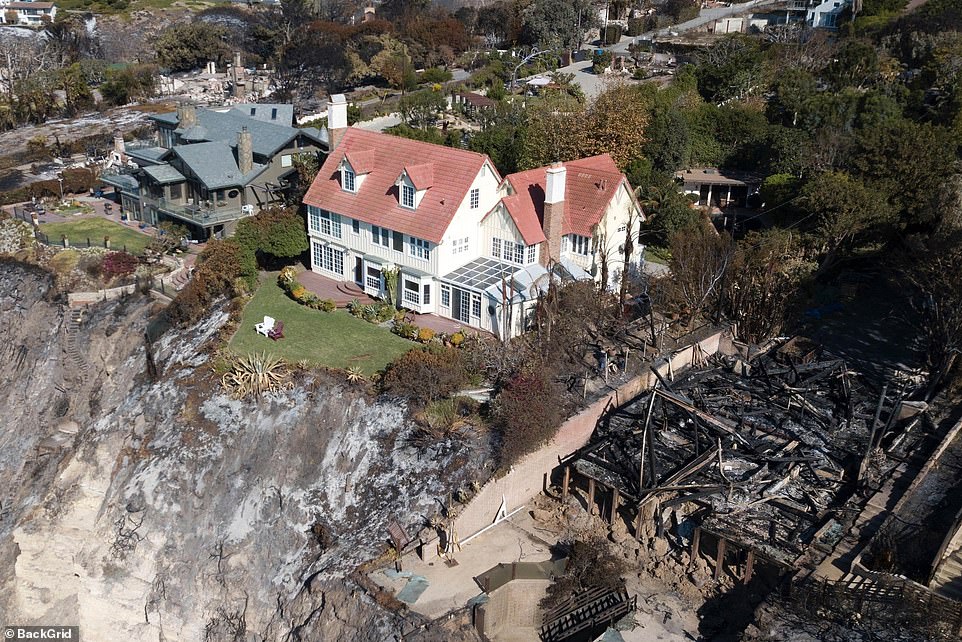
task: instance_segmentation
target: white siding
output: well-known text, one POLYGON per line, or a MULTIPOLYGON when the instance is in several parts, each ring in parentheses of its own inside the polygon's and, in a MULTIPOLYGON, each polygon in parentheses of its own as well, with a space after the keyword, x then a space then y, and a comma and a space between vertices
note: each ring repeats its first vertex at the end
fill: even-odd
POLYGON ((481 220, 495 205, 499 199, 498 184, 493 168, 486 163, 484 167, 475 178, 459 206, 438 248, 437 275, 447 274, 474 259, 487 253, 482 245, 479 232, 481 220), (469 248, 467 252, 453 253, 454 241, 469 238, 469 248), (473 210, 470 206, 470 189, 479 188, 479 206, 473 210))
POLYGON ((492 239, 497 238, 523 244, 524 240, 509 214, 499 205, 482 223, 480 236, 481 244, 478 256, 491 256, 492 239))
POLYGON ((601 280, 601 254, 606 253, 608 260, 609 281, 615 279, 622 269, 624 264, 623 252, 618 249, 625 242, 626 230, 618 230, 623 226, 627 227, 630 218, 632 225, 632 237, 634 245, 632 259, 633 264, 637 264, 640 259, 642 248, 637 239, 642 218, 626 186, 623 182, 614 197, 610 201, 605 213, 597 227, 596 233, 593 239, 593 253, 586 256, 567 251, 564 256, 595 276, 596 282, 601 280))

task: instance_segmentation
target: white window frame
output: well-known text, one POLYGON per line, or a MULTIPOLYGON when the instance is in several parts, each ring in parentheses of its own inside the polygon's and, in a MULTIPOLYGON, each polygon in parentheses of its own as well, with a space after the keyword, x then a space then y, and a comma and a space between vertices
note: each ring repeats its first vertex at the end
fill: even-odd
POLYGON ((440 305, 442 309, 450 310, 451 306, 451 288, 449 285, 442 283, 440 286, 440 305))
POLYGON ((372 242, 376 245, 390 249, 392 246, 393 235, 391 230, 375 225, 371 225, 372 238, 372 242))
POLYGON ((382 285, 383 273, 380 266, 370 265, 365 265, 364 280, 365 288, 379 292, 381 291, 382 285), (376 270, 378 273, 376 284, 373 280, 374 278, 370 273, 371 270, 376 270))
POLYGON ((409 254, 414 257, 423 260, 430 260, 430 243, 417 237, 409 236, 409 254))
POLYGON ((357 189, 356 174, 351 168, 343 167, 342 170, 342 189, 347 192, 356 193, 357 189))
POLYGON ((480 195, 480 188, 472 188, 470 191, 470 209, 476 209, 479 207, 480 195))
POLYGON ((575 234, 570 235, 568 235, 569 241, 568 245, 572 253, 582 256, 589 256, 591 253, 591 238, 575 234))
POLYGON ((336 275, 343 276, 344 272, 344 251, 338 248, 320 243, 314 241, 313 246, 313 264, 323 270, 336 275))
POLYGON ((328 236, 339 239, 342 238, 342 228, 340 215, 317 208, 309 208, 309 218, 311 229, 315 233, 328 236))
POLYGON ((536 260, 536 245, 527 246, 526 255, 526 264, 533 264, 536 260))
POLYGON ((286 154, 281 156, 281 167, 284 168, 292 167, 293 163, 291 154, 286 154))
POLYGON ((502 246, 502 240, 496 237, 492 237, 492 246, 491 253, 494 258, 501 258, 502 246))
POLYGON ((420 281, 406 277, 403 277, 402 290, 402 303, 409 304, 418 307, 421 305, 421 286, 420 281), (409 284, 414 286, 414 289, 408 288, 409 284))
POLYGON ((415 209, 416 203, 416 191, 414 187, 403 182, 400 187, 401 206, 410 209, 415 209))

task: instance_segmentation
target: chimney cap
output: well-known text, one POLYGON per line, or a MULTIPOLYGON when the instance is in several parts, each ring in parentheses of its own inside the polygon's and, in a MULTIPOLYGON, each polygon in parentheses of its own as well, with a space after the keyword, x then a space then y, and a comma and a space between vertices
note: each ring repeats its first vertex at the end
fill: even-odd
POLYGON ((333 104, 342 104, 347 103, 345 94, 339 93, 340 94, 335 94, 331 96, 330 102, 333 104))

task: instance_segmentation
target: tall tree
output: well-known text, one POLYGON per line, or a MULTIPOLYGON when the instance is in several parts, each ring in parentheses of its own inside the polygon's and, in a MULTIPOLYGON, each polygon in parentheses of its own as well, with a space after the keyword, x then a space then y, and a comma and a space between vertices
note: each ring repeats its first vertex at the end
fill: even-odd
POLYGON ((584 35, 587 30, 598 25, 597 14, 591 0, 534 0, 523 13, 524 25, 522 35, 525 42, 543 49, 578 49, 584 41, 584 35))

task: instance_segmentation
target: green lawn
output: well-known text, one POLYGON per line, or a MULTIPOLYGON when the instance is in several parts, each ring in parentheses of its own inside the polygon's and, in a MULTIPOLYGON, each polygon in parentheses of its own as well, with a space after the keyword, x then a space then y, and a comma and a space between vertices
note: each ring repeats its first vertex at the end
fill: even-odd
POLYGON ((127 251, 136 254, 142 254, 151 238, 133 229, 103 218, 85 218, 80 220, 57 223, 44 223, 40 225, 40 231, 47 235, 51 242, 58 242, 62 235, 66 235, 72 245, 85 247, 89 237, 91 244, 102 246, 105 236, 110 236, 111 249, 120 250, 126 245, 127 251))
POLYGON ((276 283, 274 274, 268 274, 244 309, 240 326, 228 345, 234 352, 242 354, 265 351, 292 362, 306 360, 315 365, 344 369, 357 366, 367 375, 373 374, 416 345, 385 329, 356 318, 342 309, 329 313, 310 309, 291 300, 276 283), (284 322, 284 338, 276 342, 255 332, 254 326, 266 315, 284 322))

